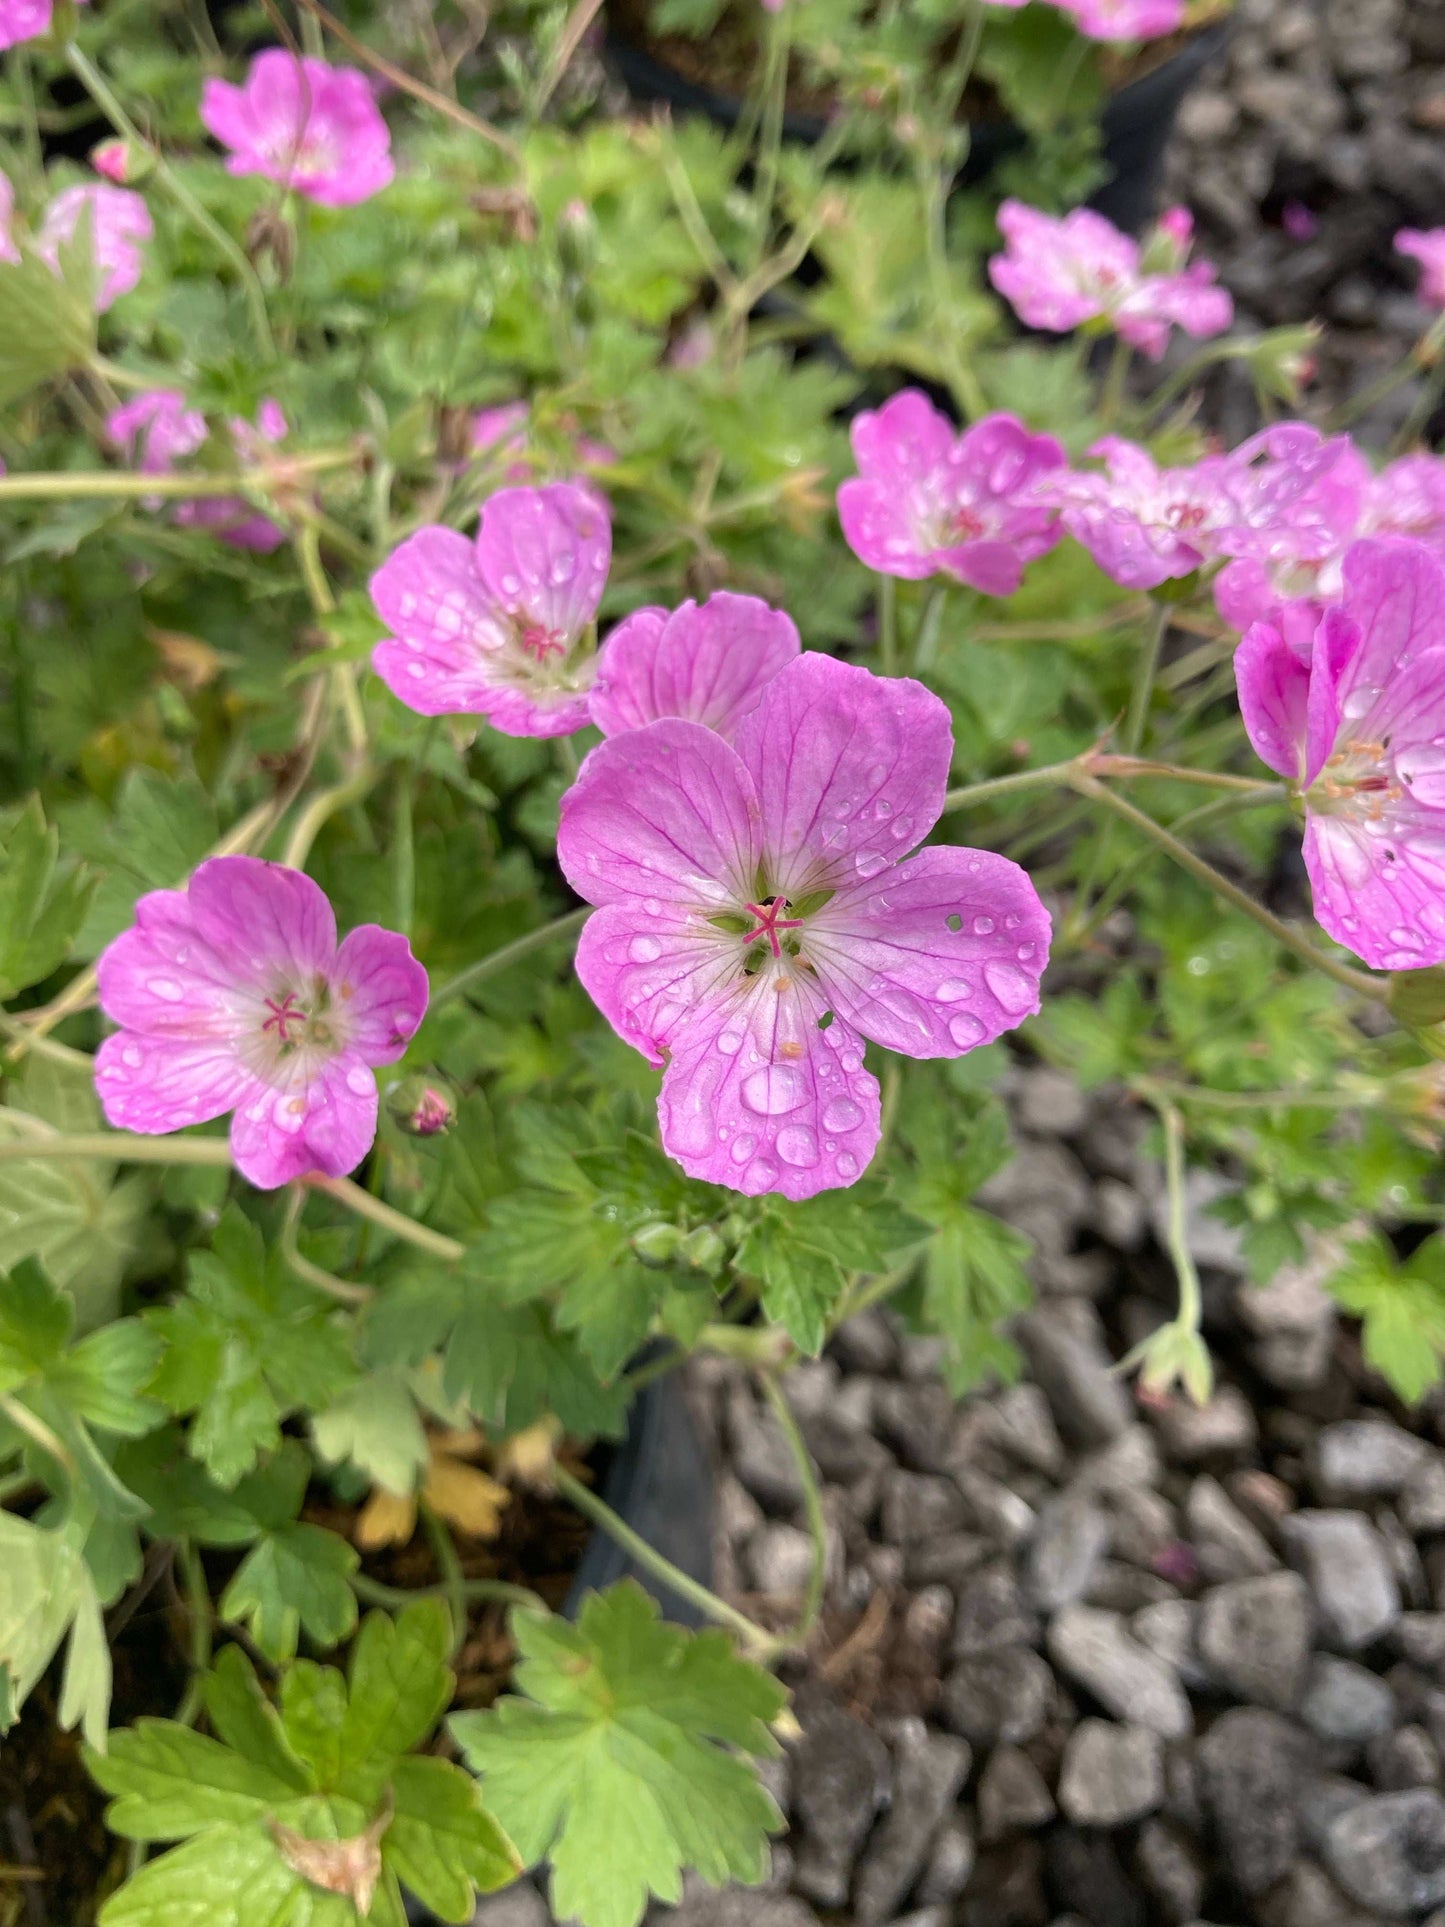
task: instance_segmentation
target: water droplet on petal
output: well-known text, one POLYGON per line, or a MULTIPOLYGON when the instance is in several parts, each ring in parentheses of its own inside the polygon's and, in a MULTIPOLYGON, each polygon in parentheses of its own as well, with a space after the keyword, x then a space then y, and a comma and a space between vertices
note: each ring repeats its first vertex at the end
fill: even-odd
POLYGON ((971 985, 959 979, 946 979, 938 985, 934 993, 936 1000, 948 1003, 961 1001, 971 995, 971 985))
POLYGON ((738 1033, 725 1031, 717 1037, 717 1050, 725 1056, 734 1056, 741 1048, 743 1039, 738 1033))
POLYGON ((644 900, 643 907, 645 913, 652 918, 660 915, 662 906, 657 899, 649 897, 644 900))
POLYGON ((1027 962, 1033 958, 1036 953, 1036 947, 1033 943, 1029 942, 1019 945, 1017 955, 1021 962, 1027 962))
POLYGON ((879 874, 888 867, 888 859, 880 851, 866 849, 858 852, 855 858, 855 866, 860 877, 866 881, 879 874))
POLYGON ((974 919, 973 928, 975 933, 982 936, 991 934, 996 927, 994 919, 985 915, 980 915, 974 919))
POLYGON ((123 1064, 132 1069, 139 1069, 144 1061, 144 1055, 140 1047, 132 1044, 124 1046, 120 1054, 123 1064))
POLYGON ((829 1102, 822 1114, 822 1124, 826 1131, 847 1132, 862 1122, 863 1114, 861 1107, 848 1097, 841 1096, 829 1102))
POLYGON ((1028 976, 1014 964, 1003 962, 990 962, 985 965, 984 976, 988 988, 1007 1013, 1014 1014, 1026 1010, 1033 1004, 1035 997, 1035 986, 1028 976))
POLYGON ((798 1108, 805 1098, 805 1083, 797 1071, 785 1065, 767 1064, 744 1079, 741 1088, 742 1101, 754 1112, 770 1116, 779 1115, 798 1108))
POLYGON ((368 1096, 374 1087, 374 1078, 371 1072, 360 1066, 352 1066, 347 1070, 345 1080, 348 1089, 357 1096, 368 1096))
POLYGON ((984 1026, 969 1013, 959 1013, 949 1020, 949 1032, 952 1039, 959 1048, 966 1050, 977 1044, 985 1034, 984 1026))
POLYGON ((843 1054, 840 1059, 842 1069, 849 1074, 854 1074, 862 1068, 862 1058, 856 1051, 850 1051, 843 1054))
POLYGON ((171 979, 157 976, 147 980, 147 988, 151 994, 164 1001, 172 1003, 181 1001, 184 994, 180 985, 171 979))
POLYGON ((736 1139, 732 1146, 730 1154, 732 1161, 739 1165, 747 1163, 752 1156, 756 1146, 756 1137, 746 1133, 736 1139))
POLYGON ((811 1168, 817 1164, 819 1155, 817 1140, 813 1130, 803 1124, 785 1126, 779 1131, 776 1141, 776 1150, 785 1163, 800 1169, 811 1168))
POLYGON ((857 1176, 859 1169, 858 1161, 852 1154, 845 1152, 837 1158, 836 1168, 840 1176, 850 1181, 857 1176))
POLYGON ((645 935, 639 935, 632 938, 628 947, 628 953, 631 960, 638 963, 649 963, 658 959, 661 954, 661 945, 656 938, 645 935))
POLYGON ((768 1157, 758 1157, 749 1168, 747 1175, 750 1186, 756 1191, 765 1191, 776 1185, 779 1175, 778 1167, 768 1157))

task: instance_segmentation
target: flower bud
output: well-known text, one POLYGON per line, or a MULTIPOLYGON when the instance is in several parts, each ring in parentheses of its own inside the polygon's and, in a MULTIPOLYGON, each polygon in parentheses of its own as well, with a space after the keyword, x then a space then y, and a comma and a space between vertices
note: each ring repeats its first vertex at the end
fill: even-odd
POLYGON ((659 1221, 642 1227, 631 1239, 633 1250, 645 1263, 661 1266, 671 1263, 683 1247, 684 1233, 674 1224, 659 1221))
POLYGON ((446 1133, 455 1121, 456 1107, 451 1095, 431 1080, 418 1076, 405 1079, 389 1094, 388 1105, 392 1116, 404 1132, 419 1137, 431 1137, 446 1133))
POLYGON ((89 158, 95 171, 116 185, 133 185, 151 173, 151 158, 142 150, 138 150, 125 140, 114 138, 102 142, 92 149, 89 158))
POLYGON ((702 1226, 690 1233, 681 1245, 681 1254, 690 1266, 714 1277, 722 1268, 727 1248, 723 1239, 712 1226, 702 1226))

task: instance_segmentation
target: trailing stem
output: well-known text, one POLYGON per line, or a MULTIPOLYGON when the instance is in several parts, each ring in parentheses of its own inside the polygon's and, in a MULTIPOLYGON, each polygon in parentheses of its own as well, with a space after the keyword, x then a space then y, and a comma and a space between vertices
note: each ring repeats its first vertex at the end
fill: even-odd
POLYGON ((805 1516, 812 1544, 811 1566, 799 1616, 790 1632, 780 1636, 787 1646, 802 1648, 818 1623, 825 1594, 827 1559, 827 1526, 815 1465, 775 1372, 765 1370, 759 1373, 759 1381, 796 1464, 802 1486, 805 1516))

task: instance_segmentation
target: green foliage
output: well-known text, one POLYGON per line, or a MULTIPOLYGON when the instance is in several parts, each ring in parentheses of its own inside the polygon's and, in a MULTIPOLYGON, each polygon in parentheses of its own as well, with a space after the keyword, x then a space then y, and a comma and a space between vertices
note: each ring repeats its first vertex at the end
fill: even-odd
POLYGON ((768 1198, 740 1242, 735 1261, 740 1273, 757 1281, 762 1304, 769 1319, 783 1327, 802 1352, 816 1354, 826 1337, 830 1315, 841 1301, 850 1272, 882 1272, 926 1235, 927 1227, 890 1200, 879 1181, 866 1180, 848 1189, 824 1193, 799 1205, 768 1198))
POLYGON ((419 1601, 396 1618, 370 1614, 357 1637, 347 1676, 308 1661, 294 1661, 283 1674, 278 1707, 269 1702, 241 1649, 226 1646, 205 1683, 205 1705, 214 1738, 168 1720, 147 1719, 111 1734, 108 1753, 89 1756, 91 1772, 112 1799, 107 1823, 128 1840, 185 1842, 143 1865, 101 1908, 102 1927, 163 1927, 191 1917, 226 1927, 270 1927, 278 1921, 347 1927, 365 1917, 382 1927, 404 1927, 400 1882, 446 1922, 469 1920, 477 1895, 505 1885, 522 1869, 515 1852, 464 1771, 440 1759, 417 1754, 451 1696, 455 1680, 446 1662, 451 1630, 444 1606, 419 1601))
POLYGON ((691 1866, 712 1883, 762 1881, 766 1867, 766 1834, 781 1824, 776 1809, 744 1757, 777 1752, 767 1726, 783 1710, 784 1693, 764 1672, 738 1657, 721 1632, 688 1633, 660 1622, 656 1606, 633 1582, 588 1598, 576 1626, 526 1613, 514 1615, 513 1628, 521 1656, 515 1677, 521 1696, 507 1696, 486 1712, 459 1714, 450 1723, 470 1765, 481 1775, 484 1796, 527 1864, 549 1855, 555 1913, 590 1927, 635 1927, 651 1897, 673 1903, 680 1897, 682 1868, 691 1866))
POLYGON ((1404 1263, 1398 1262, 1387 1240, 1373 1232, 1350 1244, 1343 1263, 1325 1282, 1342 1307, 1362 1319, 1364 1352, 1367 1362, 1380 1372, 1401 1399, 1413 1404, 1445 1376, 1445 1241, 1438 1233, 1425 1241, 1404 1263))
POLYGON ((2 1730, 6 1729, 68 1635, 68 1644, 61 1686, 59 1717, 63 1728, 80 1724, 90 1744, 104 1747, 111 1691, 111 1661, 95 1585, 72 1530, 46 1530, 8 1513, 0 1512, 0 1672, 5 1682, 2 1730))
POLYGON ((32 798, 21 810, 0 813, 0 1000, 6 1000, 49 976, 68 954, 94 886, 82 865, 59 862, 59 831, 46 825, 39 798, 32 798))
POLYGON ((192 1254, 186 1295, 147 1314, 145 1322, 164 1347, 149 1390, 172 1414, 194 1415, 188 1433, 189 1448, 222 1485, 232 1485, 280 1442, 281 1420, 296 1410, 324 1410, 356 1374, 342 1325, 332 1305, 293 1277, 279 1249, 268 1250, 260 1230, 232 1206, 215 1231, 211 1250, 192 1254))

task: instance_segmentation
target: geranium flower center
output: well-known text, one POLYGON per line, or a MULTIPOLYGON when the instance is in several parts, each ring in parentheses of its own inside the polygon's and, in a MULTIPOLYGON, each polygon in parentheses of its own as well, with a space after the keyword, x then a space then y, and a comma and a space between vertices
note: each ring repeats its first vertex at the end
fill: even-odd
POLYGON ((269 1014, 262 1026, 263 1032, 275 1031, 279 1042, 283 1047, 290 1047, 294 1041, 289 1033, 289 1026, 294 1023, 299 1027, 307 1021, 307 1013, 296 1007, 296 992, 288 991, 279 1003, 271 998, 264 999, 269 1014))
POLYGON ((533 661, 541 663, 566 654, 567 646, 565 640, 538 624, 524 621, 518 628, 518 642, 520 647, 533 661))
POLYGON ((1389 805, 1399 800, 1403 792, 1386 742, 1350 741, 1332 754, 1308 793, 1312 806, 1324 812, 1378 820, 1389 805))
MULTIPOLYGON (((263 1060, 271 1066, 289 1065, 302 1057, 314 1061, 326 1060, 342 1047, 345 1038, 339 1033, 332 1005, 331 989, 324 979, 318 979, 308 999, 304 991, 290 989, 263 997, 265 1014, 260 1026, 263 1060)), ((341 987, 343 997, 351 993, 349 985, 341 987)))
POLYGON ((782 948, 778 932, 803 928, 804 918, 783 918, 780 913, 789 906, 786 897, 775 896, 765 904, 749 902, 745 906, 746 911, 758 919, 756 926, 744 934, 744 943, 748 945, 760 937, 765 937, 770 946, 773 958, 781 958, 782 948))

